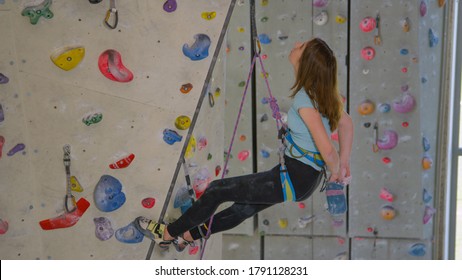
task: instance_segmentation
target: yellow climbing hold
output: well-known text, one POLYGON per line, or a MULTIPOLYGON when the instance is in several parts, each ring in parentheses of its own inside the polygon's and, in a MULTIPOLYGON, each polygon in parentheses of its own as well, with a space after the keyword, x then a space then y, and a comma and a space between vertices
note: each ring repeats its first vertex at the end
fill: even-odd
POLYGON ((345 17, 341 15, 337 15, 336 18, 336 22, 340 24, 342 24, 346 22, 346 17, 345 17))
POLYGON ((281 219, 279 219, 278 223, 280 227, 280 228, 285 229, 288 225, 288 220, 285 218, 281 219))
POLYGON ((75 176, 71 176, 70 180, 71 186, 71 190, 77 192, 82 192, 83 190, 83 189, 79 182, 75 176))
POLYGON ((261 6, 267 6, 269 1, 270 0, 262 0, 261 2, 261 6))
POLYGON ((175 121, 175 127, 181 130, 185 130, 189 128, 191 123, 191 119, 187 116, 182 115, 178 117, 177 117, 175 121))
POLYGON ((242 33, 245 32, 245 28, 243 27, 238 27, 238 32, 242 33))
POLYGON ((58 67, 66 71, 72 70, 74 68, 82 61, 85 55, 85 48, 80 46, 78 47, 67 47, 61 48, 55 51, 50 57, 54 64, 58 67))
POLYGON ((192 158, 195 152, 196 148, 196 141, 195 137, 191 135, 191 137, 189 141, 188 145, 186 149, 185 156, 185 158, 189 159, 192 158))
POLYGON ((211 20, 215 18, 216 16, 216 12, 214 11, 210 12, 203 12, 201 15, 202 18, 206 20, 211 20))

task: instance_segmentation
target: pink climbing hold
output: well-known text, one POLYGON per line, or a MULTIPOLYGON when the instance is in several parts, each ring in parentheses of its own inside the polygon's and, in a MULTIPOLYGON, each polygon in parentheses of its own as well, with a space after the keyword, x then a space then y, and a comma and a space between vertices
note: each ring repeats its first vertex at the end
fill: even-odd
POLYGON ((362 49, 361 54, 362 58, 369 61, 373 59, 374 59, 375 55, 375 49, 369 46, 362 49))
POLYGON ((249 157, 250 153, 248 150, 246 150, 239 152, 238 157, 238 158, 240 161, 244 161, 249 157))
POLYGON ((199 151, 203 149, 207 146, 208 142, 206 137, 200 137, 198 140, 197 146, 199 150, 199 151))
POLYGON ((144 199, 143 199, 141 203, 142 203, 143 207, 150 209, 151 208, 155 205, 155 198, 149 197, 144 199))
POLYGON ((435 213, 436 213, 436 209, 432 207, 428 206, 426 206, 424 211, 423 224, 427 224, 432 218, 435 213))
POLYGON ((405 93, 402 97, 397 99, 393 101, 392 107, 396 112, 401 113, 407 113, 411 112, 414 108, 416 104, 416 102, 414 98, 411 94, 407 93, 405 93))
POLYGON ((313 0, 313 6, 317 8, 323 8, 327 6, 328 4, 328 0, 313 0))
POLYGON ((391 202, 393 202, 394 198, 393 194, 386 188, 384 187, 380 190, 380 194, 379 197, 384 200, 391 202))
POLYGON ((306 207, 305 203, 301 202, 300 203, 299 201, 298 206, 300 209, 304 209, 306 207))
POLYGON ((5 139, 4 137, 0 135, 0 158, 2 157, 2 153, 4 142, 5 144, 5 139))
POLYGON ((2 235, 6 233, 7 232, 9 227, 8 222, 1 219, 0 220, 0 234, 2 234, 2 235))
POLYGON ((398 135, 395 131, 391 130, 385 130, 384 133, 384 137, 378 140, 377 143, 377 147, 381 150, 390 150, 396 147, 398 143, 398 135))
POLYGON ((360 23, 360 29, 364 32, 369 32, 373 31, 376 27, 376 22, 375 18, 368 16, 369 17, 365 17, 360 23))
POLYGON ((425 1, 423 0, 422 0, 420 4, 420 13, 421 17, 424 17, 426 15, 427 11, 427 5, 425 1))

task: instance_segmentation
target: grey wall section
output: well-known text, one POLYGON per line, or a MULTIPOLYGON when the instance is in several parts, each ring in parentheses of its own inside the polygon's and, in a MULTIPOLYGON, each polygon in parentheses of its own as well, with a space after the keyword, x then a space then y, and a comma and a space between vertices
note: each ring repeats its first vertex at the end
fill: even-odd
MULTIPOLYGON (((0 218, 9 224, 9 230, 0 237, 0 258, 5 259, 144 259, 150 243, 146 238, 141 243, 129 244, 120 242, 114 237, 104 242, 95 237, 94 217, 106 217, 111 221, 114 231, 126 226, 137 216, 142 215, 158 219, 184 140, 171 146, 163 141, 163 132, 166 128, 175 130, 184 137, 187 132, 176 129, 174 122, 179 115, 193 115, 229 4, 228 1, 204 1, 194 4, 179 2, 176 12, 168 13, 162 9, 162 3, 155 1, 116 1, 120 19, 116 30, 104 28, 103 19, 108 7, 108 0, 94 6, 87 1, 53 1, 51 8, 55 16, 50 19, 41 18, 37 25, 31 25, 28 18, 21 16, 21 11, 30 1, 7 1, 0 5, 0 34, 2 42, 0 49, 0 72, 9 77, 9 83, 0 85, 0 101, 6 118, 1 124, 0 133, 5 139, 0 166, 0 218), (90 207, 73 227, 44 231, 39 226, 39 221, 60 215, 63 211, 63 199, 66 192, 66 179, 62 161, 64 143, 71 146, 71 173, 78 179, 84 190, 74 196, 90 201, 90 207), (105 174, 113 176, 120 181, 127 200, 121 208, 111 212, 102 212, 95 207, 93 192, 100 177, 105 174), (131 83, 118 83, 107 79, 98 71, 98 56, 107 49, 115 49, 121 53, 123 62, 135 75, 131 83), (58 47, 81 45, 86 49, 85 59, 74 69, 67 72, 56 67, 50 60, 50 54, 58 47), (182 45, 194 43, 194 34, 205 33, 211 38, 209 56, 201 61, 192 61, 182 54, 182 45), (108 165, 131 153, 137 156, 127 169, 112 170, 108 165), (84 116, 97 112, 103 113, 103 121, 87 127, 81 122, 84 116), (141 200, 147 197, 156 198, 156 205, 150 209, 142 207, 141 200), (12 156, 6 153, 18 143, 25 143, 25 150, 12 156), (192 83, 194 89, 187 95, 180 93, 181 84, 192 83), (216 17, 209 21, 202 18, 200 13, 216 11, 216 17)), ((204 104, 194 135, 197 140, 204 137, 208 140, 206 146, 197 144, 194 153, 189 160, 192 177, 199 169, 208 168, 211 180, 216 178, 214 170, 217 165, 222 165, 224 95, 215 95, 215 107, 204 104)), ((221 258, 221 235, 211 238, 205 258, 221 258)), ((224 65, 221 57, 210 89, 224 88, 224 65)), ((156 253, 152 258, 198 258, 199 255, 177 254, 171 251, 163 254, 156 253)), ((179 209, 173 209, 171 204, 164 220, 170 221, 179 216, 179 209)))
MULTIPOLYGON (((297 203, 286 203, 269 208, 258 215, 258 232, 265 234, 263 252, 265 258, 350 259, 431 259, 433 228, 433 199, 435 188, 435 164, 429 164, 436 157, 435 148, 438 138, 437 125, 443 33, 444 7, 438 7, 438 1, 329 1, 327 8, 312 7, 312 1, 268 1, 268 6, 262 6, 263 2, 257 1, 257 20, 258 32, 267 34, 272 40, 271 44, 263 45, 264 54, 269 55, 265 62, 273 92, 278 99, 282 111, 287 111, 290 101, 287 96, 290 92, 292 70, 287 60, 287 55, 295 41, 302 41, 317 36, 326 40, 336 54, 339 67, 339 90, 347 99, 355 127, 355 138, 351 163, 353 180, 348 189, 349 208, 348 215, 341 217, 342 224, 332 218, 327 211, 325 194, 317 192, 306 202, 303 209, 297 203), (361 20, 367 16, 376 17, 378 12, 380 16, 380 45, 374 44, 375 30, 365 33, 359 27, 361 20), (394 149, 373 151, 373 146, 377 140, 387 141, 384 130, 395 130, 398 135, 398 144, 394 149), (406 92, 415 98, 415 106, 409 113, 399 113, 392 108, 393 103, 402 100, 406 92), (373 102, 376 108, 372 114, 362 116, 357 109, 366 100, 373 102), (311 21, 323 10, 327 11, 329 19, 326 25, 318 26, 311 21), (375 48, 375 58, 369 61, 362 58, 361 50, 368 46, 375 48), (381 217, 383 206, 395 208, 395 219, 386 220, 381 217), (380 198, 381 188, 387 188, 393 196, 392 202, 380 198), (336 16, 349 16, 350 26, 336 22, 336 16), (430 48, 429 28, 439 41, 430 48), (310 220, 303 229, 298 224, 298 219, 303 217, 310 220), (410 28, 408 32, 403 30, 403 21, 407 17, 410 28), (380 110, 387 103, 392 109, 385 113, 380 110), (426 14, 420 15, 420 5, 426 5, 426 14), (430 143, 429 149, 423 145, 423 137, 430 143), (290 248, 306 248, 301 252, 290 248), (377 137, 374 128, 375 122, 378 127, 377 137), (279 39, 280 35, 289 37, 284 40, 279 39), (269 20, 261 22, 266 15, 269 20), (429 159, 424 165, 423 158, 429 159)), ((257 124, 258 151, 266 148, 271 154, 267 159, 258 153, 258 171, 266 170, 277 164, 277 143, 274 123, 270 117, 269 121, 257 124)), ((257 101, 268 95, 261 75, 257 75, 257 101)), ((271 114, 268 106, 257 102, 257 115, 271 114)), ((244 253, 242 258, 252 258, 256 256, 244 253)), ((237 253, 233 253, 231 258, 237 258, 237 253)), ((256 237, 244 237, 249 240, 256 237)))

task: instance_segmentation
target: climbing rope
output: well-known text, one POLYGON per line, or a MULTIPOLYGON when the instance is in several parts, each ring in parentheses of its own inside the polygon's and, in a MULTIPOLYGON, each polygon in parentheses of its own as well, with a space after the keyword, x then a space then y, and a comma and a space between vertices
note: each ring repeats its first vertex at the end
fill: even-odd
MULTIPOLYGON (((235 6, 236 0, 232 0, 229 6, 227 14, 215 49, 209 69, 207 73, 203 87, 193 116, 191 122, 179 159, 177 163, 175 171, 169 188, 165 200, 161 213, 158 220, 159 222, 163 222, 164 217, 170 201, 178 176, 180 170, 182 165, 185 164, 185 156, 187 148, 197 121, 200 110, 203 102, 208 92, 209 87, 209 83, 211 79, 214 68, 224 40, 233 11, 235 6)), ((155 244, 152 240, 148 252, 146 256, 146 260, 150 260, 155 244)))

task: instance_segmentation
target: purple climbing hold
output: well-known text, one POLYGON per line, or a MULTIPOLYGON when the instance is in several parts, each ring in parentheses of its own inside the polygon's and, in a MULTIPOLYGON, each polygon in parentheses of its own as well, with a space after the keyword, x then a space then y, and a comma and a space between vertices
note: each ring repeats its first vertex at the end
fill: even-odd
POLYGON ((168 0, 164 3, 163 8, 164 10, 169 13, 174 12, 177 8, 177 4, 176 0, 168 0))
POLYGON ((3 108, 0 102, 0 125, 4 120, 4 113, 3 108))
POLYGON ((110 239, 113 236, 114 232, 110 220, 104 217, 100 217, 98 218, 94 218, 95 228, 96 226, 95 233, 97 238, 103 241, 110 239))
POLYGON ((9 82, 9 78, 4 75, 5 74, 0 73, 0 84, 5 84, 9 82))
POLYGON ((427 5, 425 1, 423 0, 422 0, 420 4, 420 13, 421 17, 424 17, 426 15, 427 11, 427 5))
POLYGON ((7 153, 8 156, 12 156, 18 152, 19 152, 25 149, 25 144, 21 143, 20 143, 16 145, 7 153))
POLYGON ((328 0, 314 0, 313 2, 313 6, 317 8, 323 8, 327 6, 328 4, 328 0))

